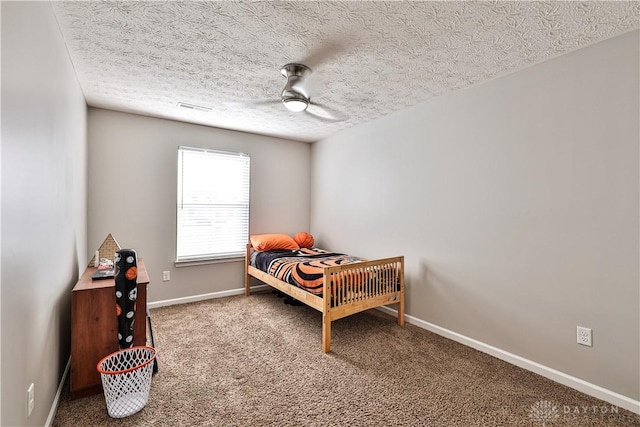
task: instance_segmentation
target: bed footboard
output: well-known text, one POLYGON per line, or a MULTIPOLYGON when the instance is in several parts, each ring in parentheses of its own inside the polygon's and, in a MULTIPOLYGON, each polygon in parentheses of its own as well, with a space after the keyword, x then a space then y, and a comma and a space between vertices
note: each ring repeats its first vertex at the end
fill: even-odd
POLYGON ((300 288, 280 280, 250 265, 252 247, 250 242, 247 246, 245 265, 245 295, 250 296, 250 277, 254 277, 322 312, 323 316, 322 335, 322 348, 325 353, 330 351, 331 345, 331 322, 338 319, 369 309, 391 304, 397 304, 398 317, 397 321, 400 326, 404 325, 405 302, 404 261, 403 256, 354 263, 336 266, 328 267, 323 270, 323 295, 314 295, 300 288))
POLYGON ((324 352, 330 352, 331 326, 332 321, 372 308, 393 304, 398 304, 398 317, 397 321, 400 326, 404 325, 404 312, 405 308, 404 293, 404 257, 395 257, 324 268, 323 295, 328 297, 323 298, 323 327, 322 346, 324 352))

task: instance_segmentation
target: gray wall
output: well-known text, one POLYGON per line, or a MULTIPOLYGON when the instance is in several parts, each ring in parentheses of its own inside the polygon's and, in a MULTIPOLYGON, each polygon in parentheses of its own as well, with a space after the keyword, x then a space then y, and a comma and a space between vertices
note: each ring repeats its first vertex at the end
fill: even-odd
POLYGON ((70 352, 70 312, 71 290, 86 262, 86 191, 87 175, 86 106, 49 2, 1 2, 2 58, 2 86, 1 227, 2 231, 1 266, 1 426, 45 425, 70 352), (35 383, 35 410, 27 419, 26 391, 30 383, 35 383))
POLYGON ((312 187, 311 230, 323 246, 368 257, 406 255, 407 310, 410 315, 595 384, 636 400, 640 399, 639 354, 639 128, 639 32, 635 31, 489 82, 440 97, 405 111, 346 131, 312 145, 312 187), (593 348, 576 345, 576 325, 593 328, 593 348))
POLYGON ((436 99, 413 109, 352 129, 313 145, 97 109, 87 109, 48 2, 1 3, 2 92, 0 314, 1 326, 0 425, 44 425, 69 355, 71 289, 91 255, 109 232, 124 246, 134 247, 145 260, 151 276, 150 302, 242 287, 242 262, 175 268, 176 148, 185 145, 251 153, 252 161, 251 232, 295 232, 311 228, 321 245, 366 256, 407 255, 408 314, 639 400, 639 309, 638 234, 639 48, 637 31, 494 81, 436 99), (594 348, 575 345, 575 325, 594 329, 594 348), (26 389, 32 381, 36 387, 36 406, 32 418, 26 418, 26 389), (116 185, 124 176, 136 182, 133 192, 117 192, 116 185), (172 281, 161 282, 161 271, 171 270, 172 281), (87 158, 87 125, 89 132, 89 162, 87 158))
POLYGON ((250 233, 284 232, 292 234, 309 228, 310 145, 304 143, 100 109, 90 108, 88 116, 89 147, 88 246, 86 255, 90 257, 110 232, 121 246, 134 248, 144 261, 150 276, 149 301, 153 302, 242 288, 244 284, 244 266, 243 261, 174 268, 176 236, 177 147, 181 145, 248 153, 251 159, 250 233), (171 271, 170 282, 162 282, 162 271, 171 271), (118 187, 125 180, 132 184, 125 189, 118 187))

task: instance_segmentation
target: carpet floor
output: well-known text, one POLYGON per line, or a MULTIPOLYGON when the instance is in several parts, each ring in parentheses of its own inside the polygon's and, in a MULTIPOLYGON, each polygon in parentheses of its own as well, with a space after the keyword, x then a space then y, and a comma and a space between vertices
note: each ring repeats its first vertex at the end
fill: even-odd
POLYGON ((108 417, 103 394, 72 400, 68 397, 68 380, 52 426, 423 426, 640 426, 640 416, 589 396, 470 348, 412 325, 398 326, 395 318, 374 309, 336 321, 332 326, 332 353, 321 352, 321 313, 308 307, 283 304, 283 300, 269 291, 248 297, 237 296, 151 309, 159 371, 153 378, 147 406, 138 413, 121 420, 108 417))

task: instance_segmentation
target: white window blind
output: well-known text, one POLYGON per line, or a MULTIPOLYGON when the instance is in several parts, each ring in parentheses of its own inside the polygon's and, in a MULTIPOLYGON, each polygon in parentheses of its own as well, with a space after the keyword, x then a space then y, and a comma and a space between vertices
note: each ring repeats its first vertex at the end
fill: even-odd
POLYGON ((225 152, 185 147, 178 148, 177 231, 177 250, 176 261, 194 261, 242 256, 245 252, 248 239, 249 217, 250 158, 247 154, 225 152))

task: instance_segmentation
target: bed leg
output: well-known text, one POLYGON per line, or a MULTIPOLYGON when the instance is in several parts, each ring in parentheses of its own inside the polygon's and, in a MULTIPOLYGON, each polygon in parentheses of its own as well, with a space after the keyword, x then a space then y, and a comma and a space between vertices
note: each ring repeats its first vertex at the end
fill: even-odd
POLYGON ((322 339, 322 349, 324 353, 330 352, 331 342, 331 321, 326 317, 328 316, 323 315, 322 339))
POLYGON ((251 245, 250 243, 246 245, 245 264, 245 296, 250 296, 250 283, 249 266, 251 251, 251 245))
POLYGON ((245 296, 250 296, 250 276, 248 270, 248 266, 246 263, 245 268, 245 296))
POLYGON ((404 257, 401 257, 400 266, 400 288, 398 306, 398 326, 404 326, 405 322, 405 292, 404 269, 404 257))
POLYGON ((405 307, 404 298, 402 295, 398 304, 398 319, 397 321, 399 326, 404 326, 405 322, 404 314, 405 312, 405 307))

